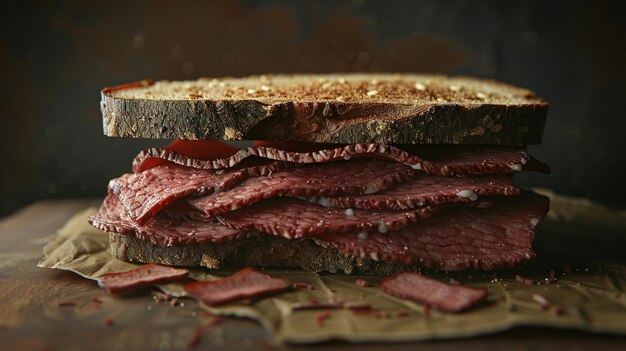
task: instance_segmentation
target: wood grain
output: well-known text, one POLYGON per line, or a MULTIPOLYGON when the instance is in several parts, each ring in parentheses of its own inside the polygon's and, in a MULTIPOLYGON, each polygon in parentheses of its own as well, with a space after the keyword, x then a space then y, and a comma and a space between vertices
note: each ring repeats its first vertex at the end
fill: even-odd
MULTIPOLYGON (((37 268, 45 238, 55 233, 71 215, 82 209, 100 204, 95 200, 40 201, 0 221, 0 348, 4 350, 137 350, 144 349, 175 350, 186 349, 195 329, 211 322, 192 300, 184 300, 184 305, 173 307, 166 303, 155 303, 147 290, 123 297, 110 297, 93 282, 70 272, 37 268), (111 327, 105 324, 109 318, 112 322, 111 327), (93 298, 99 299, 103 303, 94 303, 93 298)), ((385 348, 395 350, 508 350, 513 346, 524 350, 619 349, 625 344, 626 338, 532 328, 524 328, 480 338, 386 345, 385 348)), ((231 318, 203 329, 196 349, 289 350, 303 347, 272 346, 265 331, 253 321, 231 318)), ((375 344, 359 345, 333 343, 306 347, 311 350, 341 349, 376 350, 384 346, 375 344)))

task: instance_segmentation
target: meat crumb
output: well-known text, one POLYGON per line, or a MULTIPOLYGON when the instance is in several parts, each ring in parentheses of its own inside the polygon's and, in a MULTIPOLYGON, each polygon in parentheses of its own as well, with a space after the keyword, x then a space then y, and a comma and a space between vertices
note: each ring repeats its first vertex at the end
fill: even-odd
POLYGON ((322 312, 316 315, 316 322, 320 327, 324 326, 326 320, 330 318, 331 317, 331 313, 328 311, 324 311, 326 312, 322 312))
POLYGON ((395 315, 396 315, 397 318, 402 318, 406 317, 410 315, 408 311, 404 310, 399 310, 401 311, 397 311, 395 315))
POLYGON ((515 278, 517 281, 525 285, 533 285, 534 281, 532 279, 524 278, 519 275, 516 275, 515 278))
POLYGON ((188 341, 186 347, 187 345, 187 349, 193 349, 199 345, 201 341, 201 336, 204 331, 205 327, 196 327, 193 332, 191 337, 188 341))
POLYGON ((157 290, 153 290, 151 293, 155 302, 160 303, 166 301, 170 301, 174 299, 175 297, 169 294, 161 292, 162 291, 157 290))
POLYGON ((340 298, 334 295, 331 295, 328 299, 328 303, 333 304, 342 304, 343 302, 340 298))
POLYGON ((342 304, 342 308, 343 307, 347 309, 353 309, 351 310, 358 309, 371 309, 371 304, 361 303, 346 302, 342 304))
POLYGON ((295 282, 297 283, 293 283, 293 288, 300 289, 304 289, 315 290, 315 286, 312 285, 305 282, 295 282))
POLYGON ((553 309, 553 313, 557 316, 563 315, 565 312, 564 308, 562 306, 556 305, 555 305, 553 309))
POLYGON ((425 319, 430 319, 430 305, 426 304, 424 304, 423 307, 423 314, 425 319))
POLYGON ((557 304, 555 304, 551 302, 544 296, 540 294, 531 294, 531 298, 536 302, 539 303, 543 311, 544 310, 550 310, 557 316, 563 315, 565 311, 563 307, 557 304))
POLYGON ((537 295, 536 293, 531 295, 532 299, 536 302, 540 304, 541 308, 544 310, 549 309, 551 306, 550 302, 549 302, 545 296, 538 294, 537 295))
POLYGON ((112 318, 111 317, 107 317, 104 321, 105 326, 108 327, 112 327, 114 324, 114 322, 112 318))
POLYGON ((359 316, 365 316, 374 318, 379 319, 402 318, 408 316, 408 312, 404 311, 405 310, 395 312, 383 311, 374 310, 370 308, 356 309, 352 309, 353 314, 359 316))
POLYGON ((376 310, 361 310, 357 309, 355 310, 351 310, 354 315, 361 316, 367 316, 372 317, 379 312, 375 311, 376 310))
POLYGON ((369 283, 365 280, 360 278, 355 280, 355 284, 360 287, 368 287, 369 285, 369 283))
POLYGON ((96 297, 92 298, 92 306, 96 309, 101 309, 103 301, 100 299, 96 297))

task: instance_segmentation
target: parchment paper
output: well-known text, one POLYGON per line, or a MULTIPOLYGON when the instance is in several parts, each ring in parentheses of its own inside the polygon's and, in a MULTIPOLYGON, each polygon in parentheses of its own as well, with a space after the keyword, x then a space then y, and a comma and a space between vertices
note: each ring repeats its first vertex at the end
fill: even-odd
MULTIPOLYGON (((489 292, 488 302, 466 313, 448 314, 432 310, 426 313, 421 305, 391 297, 377 287, 381 277, 312 273, 295 270, 265 270, 270 274, 285 277, 294 282, 307 282, 316 289, 299 289, 254 301, 245 301, 214 308, 201 304, 203 308, 215 314, 247 317, 258 321, 273 337, 276 342, 301 343, 315 343, 329 340, 391 342, 440 338, 457 338, 497 332, 517 326, 530 326, 577 329, 592 332, 626 334, 626 261, 623 253, 626 247, 626 216, 624 212, 610 210, 582 199, 560 197, 546 191, 541 191, 552 198, 551 213, 537 234, 535 246, 537 258, 529 263, 514 269, 491 272, 476 271, 451 273, 428 271, 422 272, 439 279, 453 279, 467 285, 487 288, 489 292), (340 299, 347 302, 371 303, 372 308, 388 318, 357 314, 349 309, 330 310, 331 316, 320 325, 317 320, 320 310, 292 310, 292 305, 313 300, 324 302, 330 299, 340 299), (539 303, 532 299, 532 294, 540 294, 563 308, 562 314, 555 313, 555 308, 544 310, 539 303), (526 285, 516 280, 515 275, 534 280, 534 285, 526 285), (359 287, 354 282, 358 277, 370 282, 370 287, 359 287), (551 283, 546 282, 550 270, 554 270, 557 280, 551 283), (397 316, 398 311, 408 311, 408 316, 397 316)), ((107 234, 87 225, 86 218, 97 209, 85 209, 72 217, 44 249, 45 258, 39 263, 40 267, 70 270, 91 280, 104 273, 127 271, 138 266, 112 258, 110 253, 107 234)), ((212 280, 234 272, 225 270, 215 271, 198 268, 191 270, 190 277, 200 280, 212 280)), ((162 290, 177 296, 186 295, 181 285, 174 283, 160 286, 162 290)))

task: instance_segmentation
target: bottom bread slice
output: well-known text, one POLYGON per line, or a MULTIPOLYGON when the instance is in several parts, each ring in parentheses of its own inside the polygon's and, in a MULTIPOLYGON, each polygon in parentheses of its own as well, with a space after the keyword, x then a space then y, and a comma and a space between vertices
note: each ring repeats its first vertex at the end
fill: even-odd
POLYGON ((308 271, 355 274, 388 275, 398 271, 419 270, 420 266, 384 261, 376 261, 353 256, 346 256, 338 250, 333 248, 323 248, 310 239, 291 240, 280 237, 264 235, 245 239, 235 240, 218 244, 194 244, 166 247, 157 245, 130 235, 125 235, 114 233, 109 233, 110 246, 113 256, 124 261, 140 263, 157 263, 169 265, 190 267, 201 266, 212 269, 254 266, 259 267, 298 268, 308 271))

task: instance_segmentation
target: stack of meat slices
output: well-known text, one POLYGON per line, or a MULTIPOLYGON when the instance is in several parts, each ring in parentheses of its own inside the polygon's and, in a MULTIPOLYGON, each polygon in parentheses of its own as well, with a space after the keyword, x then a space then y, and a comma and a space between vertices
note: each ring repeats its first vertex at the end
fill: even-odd
MULTIPOLYGON (((280 240, 294 245, 305 242, 322 250, 336 250, 346 257, 364 261, 380 261, 446 270, 482 269, 487 270, 512 266, 533 257, 532 242, 536 225, 544 218, 548 210, 548 199, 519 189, 512 184, 512 174, 525 170, 548 172, 548 167, 529 156, 525 149, 490 146, 396 146, 369 144, 258 143, 253 147, 237 150, 218 142, 187 142, 179 141, 166 148, 143 150, 132 163, 134 172, 110 181, 107 196, 100 210, 88 220, 92 225, 105 231, 134 237, 156 248, 189 248, 198 246, 218 248, 222 245, 236 246, 252 237, 259 242, 280 240)), ((264 265, 283 266, 284 262, 266 256, 264 265)), ((281 255, 270 249, 266 255, 281 255)))

